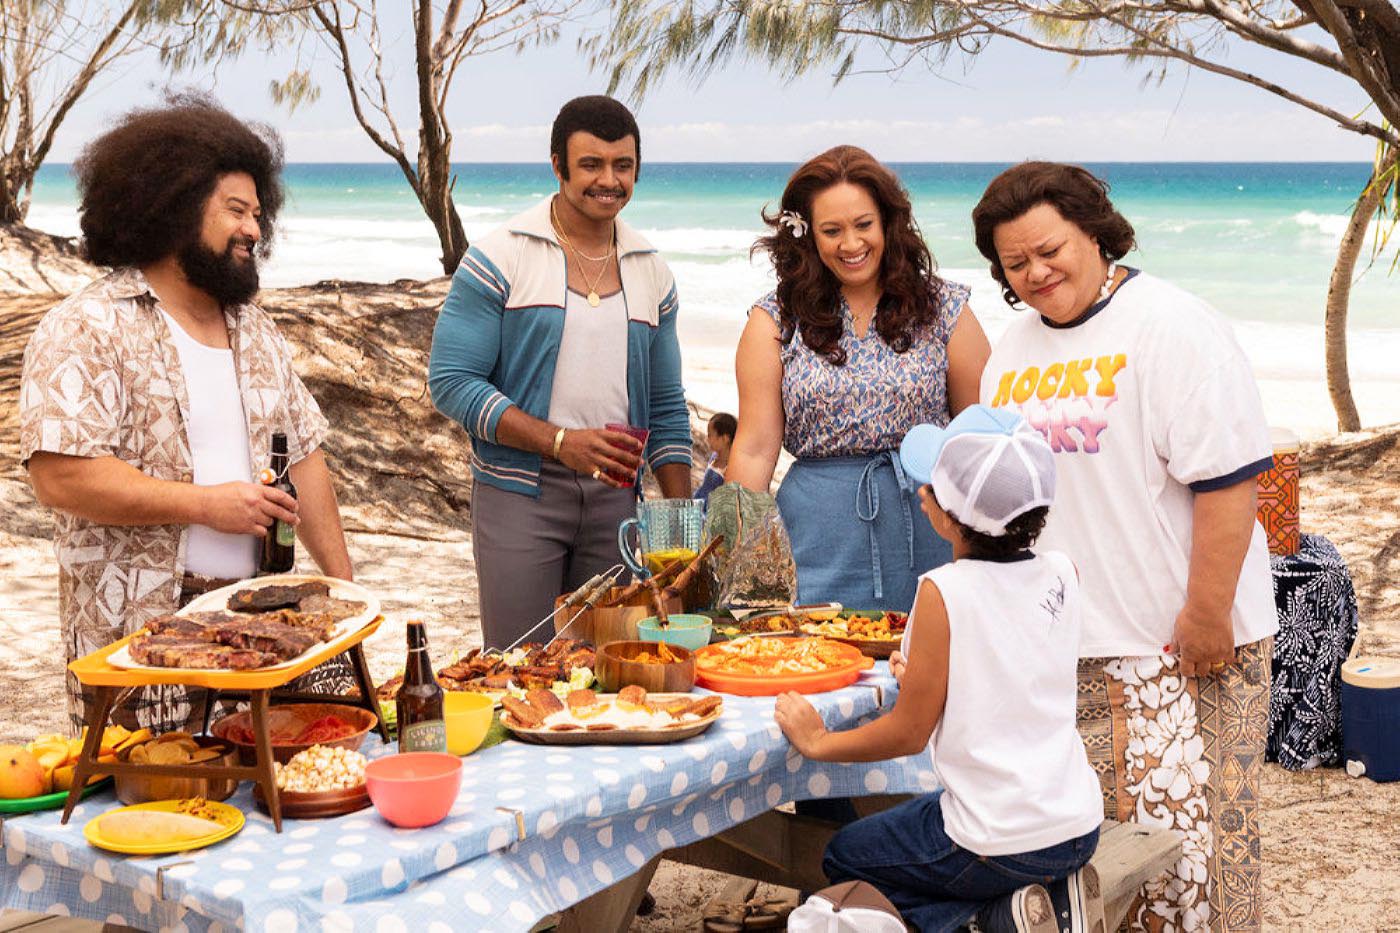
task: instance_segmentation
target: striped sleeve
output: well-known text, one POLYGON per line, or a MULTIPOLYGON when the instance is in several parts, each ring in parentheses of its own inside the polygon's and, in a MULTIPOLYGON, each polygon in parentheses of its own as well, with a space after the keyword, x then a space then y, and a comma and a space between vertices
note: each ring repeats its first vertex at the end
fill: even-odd
POLYGON ((497 426, 501 416, 514 402, 488 380, 499 360, 502 316, 509 289, 505 274, 482 252, 474 246, 467 253, 454 276, 451 288, 435 326, 429 364, 428 384, 434 405, 444 415, 461 424, 473 437, 495 443, 497 426))

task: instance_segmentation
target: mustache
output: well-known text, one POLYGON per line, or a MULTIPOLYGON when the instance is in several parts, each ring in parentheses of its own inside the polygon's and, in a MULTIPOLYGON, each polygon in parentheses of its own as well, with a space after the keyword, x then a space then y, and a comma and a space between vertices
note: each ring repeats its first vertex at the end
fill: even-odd
POLYGON ((618 197, 624 197, 626 192, 620 188, 614 189, 590 188, 586 190, 585 194, 591 196, 603 196, 610 195, 618 197))

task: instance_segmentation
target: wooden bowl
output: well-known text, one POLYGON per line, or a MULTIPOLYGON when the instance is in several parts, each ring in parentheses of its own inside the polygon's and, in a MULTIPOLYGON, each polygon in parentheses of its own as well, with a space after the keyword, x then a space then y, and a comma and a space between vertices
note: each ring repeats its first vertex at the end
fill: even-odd
POLYGON ((672 644, 666 648, 680 660, 666 665, 631 660, 644 651, 655 655, 659 649, 659 643, 624 639, 606 644, 596 653, 595 674, 604 693, 615 693, 628 686, 637 685, 652 693, 688 693, 695 685, 696 669, 693 651, 672 644))
MULTIPOLYGON (((600 645, 613 641, 638 639, 636 622, 656 614, 649 590, 644 590, 621 606, 586 609, 568 629, 567 637, 582 639, 600 645)), ((556 633, 562 631, 579 610, 573 606, 556 614, 554 624, 556 633)), ((681 613, 682 601, 678 597, 666 600, 667 613, 681 613)), ((621 588, 614 587, 602 602, 620 592, 621 588)), ((556 598, 556 607, 562 604, 565 597, 556 598)))
MULTIPOLYGON (((352 788, 310 793, 279 791, 278 795, 281 814, 284 818, 301 819, 329 818, 355 812, 371 805, 365 783, 352 788)), ((261 784, 254 786, 254 800, 260 811, 269 812, 261 784)))
MULTIPOLYGON (((367 733, 377 725, 378 718, 363 708, 335 703, 297 703, 269 707, 266 719, 275 761, 285 764, 297 753, 317 744, 327 747, 338 747, 353 751, 358 751, 367 733), (356 731, 342 738, 327 742, 292 743, 289 738, 277 739, 279 732, 285 736, 295 736, 312 723, 328 715, 334 715, 353 726, 356 731)), ((253 744, 241 741, 227 734, 232 728, 252 730, 251 711, 241 711, 221 718, 212 725, 210 734, 236 747, 242 764, 251 765, 256 762, 256 748, 253 744)))
MULTIPOLYGON (((155 776, 136 773, 116 774, 115 793, 119 800, 128 805, 160 800, 200 797, 215 801, 223 801, 233 794, 238 784, 237 780, 225 778, 155 776)), ((237 764, 237 750, 230 741, 208 736, 195 736, 195 740, 202 748, 220 744, 226 751, 224 755, 208 761, 187 765, 193 771, 206 766, 231 767, 237 764)), ((119 761, 128 762, 131 749, 127 749, 118 754, 119 761)))

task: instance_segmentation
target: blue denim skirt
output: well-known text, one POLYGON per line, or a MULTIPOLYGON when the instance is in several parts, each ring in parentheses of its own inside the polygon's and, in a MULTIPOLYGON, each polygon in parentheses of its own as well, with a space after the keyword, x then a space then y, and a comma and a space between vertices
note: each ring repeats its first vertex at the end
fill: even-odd
POLYGON ((952 559, 950 544, 935 533, 919 505, 916 486, 905 476, 894 450, 869 456, 796 460, 784 479, 775 499, 790 536, 797 570, 799 604, 835 601, 854 609, 909 611, 912 605, 919 575, 952 559))

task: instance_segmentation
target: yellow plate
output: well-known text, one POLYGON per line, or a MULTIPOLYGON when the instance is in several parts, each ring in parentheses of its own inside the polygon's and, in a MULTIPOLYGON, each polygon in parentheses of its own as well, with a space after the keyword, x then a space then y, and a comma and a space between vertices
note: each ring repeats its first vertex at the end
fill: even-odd
POLYGON ((237 833, 243 827, 245 820, 244 814, 235 807, 223 803, 210 801, 203 804, 210 812, 209 818, 220 824, 222 829, 194 839, 134 845, 114 842, 102 836, 98 827, 98 821, 104 816, 128 810, 148 810, 164 812, 178 812, 185 800, 161 800, 125 807, 110 811, 92 819, 84 827, 84 836, 91 845, 104 849, 125 854, 141 855, 174 853, 204 847, 223 840, 237 833))

